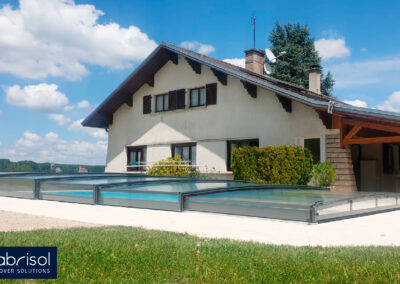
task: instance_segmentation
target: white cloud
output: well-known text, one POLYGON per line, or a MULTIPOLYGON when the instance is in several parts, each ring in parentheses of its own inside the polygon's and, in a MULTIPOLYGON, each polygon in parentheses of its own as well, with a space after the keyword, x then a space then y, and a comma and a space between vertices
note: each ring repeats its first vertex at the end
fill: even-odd
POLYGON ((392 93, 390 97, 380 105, 377 108, 381 110, 396 112, 400 112, 400 91, 398 91, 393 93, 392 93))
POLYGON ((356 100, 345 100, 342 102, 358 107, 362 107, 367 108, 368 106, 366 102, 358 99, 354 99, 356 100))
POLYGON ((81 101, 77 104, 77 108, 89 108, 90 106, 89 102, 87 100, 83 100, 81 101))
POLYGON ((323 38, 316 41, 315 42, 315 47, 319 54, 322 58, 323 60, 333 58, 344 58, 350 56, 350 50, 346 45, 345 40, 344 38, 332 39, 334 38, 326 39, 323 38))
POLYGON ((245 68, 245 59, 243 58, 233 58, 231 59, 224 59, 223 61, 231 64, 234 65, 244 68, 245 68))
POLYGON ((361 48, 361 52, 366 52, 367 50, 367 48, 361 48))
POLYGON ((399 75, 400 67, 400 55, 379 59, 367 60, 351 62, 345 62, 328 66, 324 68, 332 72, 335 78, 335 88, 343 88, 363 86, 385 82, 389 83, 392 82, 396 82, 399 75))
POLYGON ((71 119, 67 117, 63 114, 48 114, 49 118, 55 121, 56 121, 59 126, 63 126, 71 122, 71 119))
POLYGON ((43 145, 42 144, 42 138, 38 135, 27 130, 28 131, 25 131, 23 135, 24 137, 17 140, 16 145, 17 146, 25 148, 32 148, 43 145))
POLYGON ((42 112, 51 112, 60 111, 69 101, 65 94, 58 91, 58 85, 42 83, 37 85, 29 85, 22 88, 18 85, 11 86, 5 88, 6 98, 7 103, 11 105, 22 107, 26 107, 32 110, 42 112))
POLYGON ((93 138, 101 139, 105 139, 107 138, 107 134, 105 130, 103 129, 93 128, 87 127, 83 127, 81 124, 83 120, 84 119, 80 119, 73 122, 72 123, 69 127, 68 129, 71 131, 80 132, 90 136, 93 138))
POLYGON ((63 110, 63 111, 68 112, 74 109, 75 107, 72 105, 68 105, 64 107, 63 110))
POLYGON ((56 133, 54 132, 50 132, 45 135, 45 139, 50 142, 55 141, 57 141, 59 137, 60 136, 56 133))
POLYGON ((131 67, 132 62, 141 61, 156 47, 156 43, 152 40, 136 26, 130 26, 125 28, 114 22, 102 24, 98 22, 99 18, 105 14, 93 5, 85 4, 86 5, 77 4, 72 0, 19 0, 19 7, 14 8, 10 5, 3 6, 0 10, 0 73, 8 73, 19 77, 30 78, 63 77, 70 80, 77 80, 89 74, 86 65, 91 64, 116 69, 131 67))
POLYGON ((92 143, 85 141, 78 141, 74 140, 68 141, 60 139, 57 133, 51 132, 47 133, 44 137, 44 139, 38 135, 29 131, 25 131, 22 138, 18 139, 14 147, 7 147, 7 149, 0 149, 0 157, 7 158, 14 160, 32 160, 38 162, 72 163, 77 164, 104 164, 107 148, 107 142, 103 140, 92 143))
POLYGON ((180 46, 187 49, 197 52, 201 54, 207 55, 212 53, 215 52, 215 47, 211 45, 207 44, 205 44, 195 41, 183 41, 185 42, 181 42, 180 46))

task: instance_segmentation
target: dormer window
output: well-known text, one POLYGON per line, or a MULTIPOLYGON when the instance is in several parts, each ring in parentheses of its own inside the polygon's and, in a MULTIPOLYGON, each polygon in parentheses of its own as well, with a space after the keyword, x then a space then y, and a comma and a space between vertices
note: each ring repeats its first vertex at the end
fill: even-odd
POLYGON ((190 107, 206 106, 206 92, 205 87, 200 87, 202 88, 198 88, 192 89, 190 91, 190 107))

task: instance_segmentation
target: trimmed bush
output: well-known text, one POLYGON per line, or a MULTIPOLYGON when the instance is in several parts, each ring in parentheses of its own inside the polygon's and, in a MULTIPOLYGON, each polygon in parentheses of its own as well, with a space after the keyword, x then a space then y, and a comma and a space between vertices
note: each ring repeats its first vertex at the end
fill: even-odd
POLYGON ((269 146, 265 148, 251 147, 237 148, 232 151, 232 169, 235 180, 243 180, 266 184, 298 184, 305 185, 310 181, 313 162, 313 158, 311 152, 307 149, 300 146, 285 145, 281 146, 269 146))
POLYGON ((312 174, 313 179, 313 183, 318 186, 329 186, 335 181, 336 177, 336 170, 331 163, 327 162, 323 162, 323 163, 314 164, 312 174))
POLYGON ((152 167, 148 169, 147 174, 151 175, 160 176, 189 176, 192 172, 193 170, 191 166, 187 164, 182 163, 181 164, 182 160, 179 155, 175 155, 174 159, 171 157, 161 160, 153 165, 152 167))

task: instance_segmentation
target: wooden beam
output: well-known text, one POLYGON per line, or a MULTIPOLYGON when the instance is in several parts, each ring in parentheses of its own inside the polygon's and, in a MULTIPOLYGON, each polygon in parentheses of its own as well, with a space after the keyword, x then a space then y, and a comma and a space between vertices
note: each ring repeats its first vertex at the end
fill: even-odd
POLYGON ((340 137, 340 146, 343 150, 345 147, 344 141, 345 131, 345 124, 343 123, 343 119, 341 116, 339 120, 340 137))
POLYGON ((340 129, 341 120, 341 116, 334 114, 332 114, 332 129, 340 129))
POLYGON ((200 74, 201 74, 201 64, 198 62, 192 60, 188 58, 185 58, 188 63, 191 67, 195 73, 200 74))
POLYGON ((257 96, 257 86, 249 83, 246 81, 241 80, 242 83, 244 87, 248 93, 251 97, 256 98, 257 96))
POLYGON ((146 82, 150 87, 154 87, 154 74, 150 74, 146 76, 146 82))
POLYGON ((366 128, 384 131, 389 132, 396 133, 400 134, 400 127, 393 126, 380 124, 369 122, 361 121, 357 120, 343 119, 343 122, 344 124, 361 126, 361 127, 366 128))
POLYGON ((348 139, 343 141, 345 145, 360 144, 369 144, 388 143, 400 143, 400 136, 390 136, 388 137, 380 137, 364 138, 348 139))
POLYGON ((128 95, 126 100, 126 104, 130 107, 134 106, 133 105, 133 95, 128 95))
POLYGON ((360 131, 362 127, 360 126, 353 126, 351 130, 349 132, 344 138, 344 140, 346 140, 350 139, 354 136, 360 131))
POLYGON ((178 54, 174 52, 172 52, 168 50, 166 50, 168 57, 169 55, 169 60, 171 60, 176 66, 178 63, 178 54))
POLYGON ((324 125, 327 129, 331 129, 332 127, 332 119, 331 115, 326 112, 327 111, 316 110, 316 113, 317 111, 319 117, 324 125))
POLYGON ((227 85, 227 74, 225 73, 212 68, 211 69, 213 73, 217 78, 220 83, 224 85, 227 85))
POLYGON ((289 99, 285 97, 281 96, 277 94, 275 94, 282 106, 285 110, 287 112, 291 113, 292 111, 292 100, 289 99))

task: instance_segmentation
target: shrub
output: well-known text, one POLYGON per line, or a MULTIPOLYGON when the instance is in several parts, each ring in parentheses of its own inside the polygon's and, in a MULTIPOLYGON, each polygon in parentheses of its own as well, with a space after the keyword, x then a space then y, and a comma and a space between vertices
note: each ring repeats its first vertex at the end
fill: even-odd
POLYGON ((182 163, 182 160, 179 155, 175 155, 175 157, 169 157, 165 159, 161 160, 153 165, 152 167, 148 169, 147 174, 151 175, 160 176, 190 176, 188 175, 192 172, 192 168, 189 164, 182 163))
POLYGON ((331 163, 327 162, 323 162, 323 163, 314 164, 312 174, 313 179, 313 183, 318 186, 329 186, 335 181, 336 175, 336 170, 331 163))
POLYGON ((241 148, 237 148, 232 151, 232 168, 234 179, 239 180, 253 181, 266 184, 306 184, 310 181, 313 161, 311 152, 303 147, 299 146, 294 146, 284 145, 282 146, 269 146, 265 148, 249 147, 241 148))

